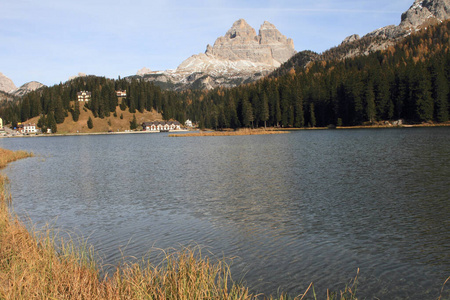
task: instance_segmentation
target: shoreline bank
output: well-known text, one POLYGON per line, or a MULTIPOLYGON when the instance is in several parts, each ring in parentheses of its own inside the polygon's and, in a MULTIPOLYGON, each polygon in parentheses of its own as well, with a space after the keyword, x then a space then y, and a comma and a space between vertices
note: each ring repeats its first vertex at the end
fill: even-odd
MULTIPOLYGON (((450 122, 444 123, 433 123, 413 124, 391 125, 362 125, 352 126, 322 127, 285 128, 273 127, 269 127, 265 129, 260 128, 252 129, 241 129, 235 130, 231 129, 219 130, 208 129, 203 131, 201 130, 172 130, 168 132, 170 137, 207 136, 233 136, 238 135, 242 136, 249 135, 278 134, 292 131, 313 130, 337 130, 360 129, 389 129, 412 128, 450 127, 450 122), (249 130, 247 134, 243 134, 247 130, 249 130)), ((18 138, 64 136, 76 136, 99 135, 111 135, 134 134, 155 134, 161 132, 155 131, 138 131, 126 130, 128 131, 110 132, 81 132, 77 133, 35 134, 30 134, 26 135, 22 134, 17 134, 4 136, 5 132, 0 132, 0 138, 18 138)))

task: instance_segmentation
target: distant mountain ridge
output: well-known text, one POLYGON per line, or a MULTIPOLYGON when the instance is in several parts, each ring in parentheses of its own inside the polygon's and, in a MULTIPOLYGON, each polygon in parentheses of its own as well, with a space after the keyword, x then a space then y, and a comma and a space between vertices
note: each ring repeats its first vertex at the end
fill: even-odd
POLYGON ((413 33, 426 28, 431 25, 441 23, 446 20, 450 19, 450 0, 415 0, 411 7, 401 15, 401 20, 398 26, 394 25, 389 25, 373 31, 362 37, 356 34, 351 35, 344 39, 341 45, 329 49, 321 54, 318 54, 311 51, 303 51, 298 53, 270 75, 277 76, 288 73, 292 68, 302 68, 306 66, 311 62, 319 60, 321 61, 338 60, 355 57, 361 55, 367 55, 374 52, 387 49, 413 33))
POLYGON ((12 92, 11 93, 12 95, 17 97, 21 97, 25 95, 30 92, 31 92, 46 86, 36 81, 32 81, 32 82, 27 83, 16 89, 12 92))
POLYGON ((33 81, 25 84, 18 88, 15 85, 11 79, 4 75, 5 74, 0 73, 0 91, 10 96, 1 98, 10 99, 13 97, 21 97, 28 93, 32 91, 34 91, 45 86, 37 81, 33 81))

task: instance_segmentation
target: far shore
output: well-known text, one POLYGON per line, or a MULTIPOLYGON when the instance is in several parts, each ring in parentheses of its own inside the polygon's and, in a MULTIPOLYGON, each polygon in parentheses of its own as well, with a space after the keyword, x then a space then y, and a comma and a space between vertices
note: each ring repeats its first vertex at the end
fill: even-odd
POLYGON ((267 129, 250 129, 228 130, 218 131, 210 130, 193 132, 189 132, 177 134, 169 134, 169 137, 186 137, 209 136, 239 136, 256 135, 279 134, 284 134, 289 132, 283 131, 272 128, 267 129))
MULTIPOLYGON (((387 124, 347 126, 315 127, 291 128, 274 127, 249 129, 241 129, 235 130, 231 129, 217 130, 210 129, 200 130, 189 130, 185 129, 169 131, 169 137, 183 137, 206 136, 238 136, 255 135, 278 134, 287 133, 291 131, 308 130, 328 130, 351 129, 377 129, 400 128, 416 128, 439 127, 450 127, 450 121, 443 123, 432 123, 410 124, 395 125, 387 124)), ((144 131, 124 130, 126 131, 96 132, 83 132, 71 133, 67 132, 51 134, 44 133, 32 134, 8 134, 5 136, 6 131, 0 131, 0 138, 38 137, 61 136, 75 136, 98 135, 136 134, 150 134, 161 133, 158 131, 144 131)))

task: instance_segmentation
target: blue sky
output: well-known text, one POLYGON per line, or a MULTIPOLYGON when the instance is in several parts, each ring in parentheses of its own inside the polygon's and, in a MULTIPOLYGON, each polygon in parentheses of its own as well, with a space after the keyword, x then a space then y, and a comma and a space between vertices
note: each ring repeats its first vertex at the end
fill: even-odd
POLYGON ((158 70, 174 69, 184 60, 192 55, 204 52, 207 44, 213 44, 218 36, 223 36, 236 20, 243 18, 258 32, 260 26, 266 20, 272 23, 285 35, 293 39, 297 51, 310 50, 321 52, 339 44, 346 37, 355 33, 362 35, 384 26, 400 23, 401 14, 413 4, 414 0, 344 0, 340 1, 322 0, 247 0, 192 0, 188 1, 172 0, 130 0, 126 1, 110 0, 79 0, 75 1, 57 0, 0 0, 0 72, 12 79, 17 86, 35 80, 47 85, 52 85, 67 81, 69 77, 79 72, 112 78, 123 77, 134 74, 143 67, 158 70))

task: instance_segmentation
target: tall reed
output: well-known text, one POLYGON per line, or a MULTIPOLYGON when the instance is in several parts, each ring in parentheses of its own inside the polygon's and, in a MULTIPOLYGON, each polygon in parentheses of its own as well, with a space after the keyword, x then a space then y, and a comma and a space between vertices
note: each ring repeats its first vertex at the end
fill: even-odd
POLYGON ((35 156, 33 154, 25 151, 14 151, 6 149, 0 148, 0 169, 5 167, 9 162, 12 162, 23 158, 35 156))

